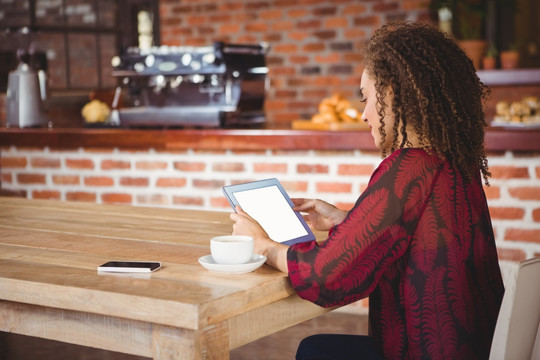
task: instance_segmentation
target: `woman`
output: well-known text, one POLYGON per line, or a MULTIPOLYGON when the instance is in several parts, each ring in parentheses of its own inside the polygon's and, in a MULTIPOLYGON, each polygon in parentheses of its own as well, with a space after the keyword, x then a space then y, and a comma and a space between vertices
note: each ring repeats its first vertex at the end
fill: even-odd
POLYGON ((252 235, 256 242, 256 252, 266 255, 268 264, 288 273, 295 291, 303 298, 325 307, 347 304, 369 296, 371 338, 361 337, 328 336, 304 339, 299 348, 297 359, 348 358, 357 359, 371 351, 372 341, 377 354, 388 359, 487 359, 503 293, 503 288, 489 212, 483 188, 489 174, 483 146, 485 121, 482 105, 488 94, 487 88, 479 81, 472 63, 454 42, 434 27, 416 23, 394 23, 377 30, 364 51, 365 67, 361 81, 361 92, 366 104, 362 119, 370 125, 373 138, 384 159, 374 172, 366 189, 348 213, 320 200, 294 199, 295 209, 307 213, 306 218, 316 230, 329 230, 329 238, 321 243, 311 242, 296 244, 290 247, 272 241, 259 225, 240 209, 230 217, 234 221, 233 234, 252 235), (342 349, 345 355, 341 358, 333 348, 342 349))

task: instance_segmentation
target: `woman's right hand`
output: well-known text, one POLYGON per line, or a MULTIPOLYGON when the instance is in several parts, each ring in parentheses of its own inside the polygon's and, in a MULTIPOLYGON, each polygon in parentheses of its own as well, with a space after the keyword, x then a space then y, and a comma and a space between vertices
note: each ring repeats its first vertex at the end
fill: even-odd
POLYGON ((327 231, 334 226, 342 222, 345 218, 348 212, 344 210, 341 210, 326 202, 318 199, 313 199, 293 198, 292 200, 295 206, 293 210, 305 213, 304 218, 315 230, 323 231, 327 231))

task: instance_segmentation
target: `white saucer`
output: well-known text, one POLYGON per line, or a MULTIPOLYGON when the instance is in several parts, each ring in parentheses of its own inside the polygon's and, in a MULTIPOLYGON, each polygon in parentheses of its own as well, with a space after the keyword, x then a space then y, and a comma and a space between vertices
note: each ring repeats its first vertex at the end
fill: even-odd
POLYGON ((212 272, 216 272, 226 274, 239 274, 251 272, 255 270, 264 264, 267 258, 264 255, 253 255, 252 259, 246 263, 233 265, 217 264, 211 255, 207 255, 199 258, 198 260, 201 265, 212 272))

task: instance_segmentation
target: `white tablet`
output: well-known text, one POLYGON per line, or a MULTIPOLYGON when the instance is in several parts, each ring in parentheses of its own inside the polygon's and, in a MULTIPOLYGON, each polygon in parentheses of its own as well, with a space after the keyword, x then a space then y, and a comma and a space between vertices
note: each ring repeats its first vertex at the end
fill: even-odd
POLYGON ((273 178, 246 183, 231 185, 223 187, 223 191, 234 210, 238 204, 248 214, 259 223, 272 240, 289 245, 300 242, 315 240, 315 236, 299 212, 293 210, 294 205, 285 190, 277 179, 273 178))

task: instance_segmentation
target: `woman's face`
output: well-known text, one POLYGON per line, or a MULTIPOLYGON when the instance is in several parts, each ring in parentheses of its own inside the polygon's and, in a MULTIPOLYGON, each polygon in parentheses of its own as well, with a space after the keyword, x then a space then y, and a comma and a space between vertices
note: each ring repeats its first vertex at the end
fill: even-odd
POLYGON ((381 124, 377 110, 377 98, 374 80, 365 69, 361 78, 361 86, 360 91, 362 95, 365 106, 361 119, 365 122, 368 123, 371 129, 371 134, 374 140, 376 146, 380 149, 390 149, 392 142, 391 130, 395 121, 391 111, 391 98, 389 90, 384 98, 387 105, 384 120, 385 125, 384 127, 386 134, 385 141, 382 145, 380 142, 382 137, 379 128, 381 124))

